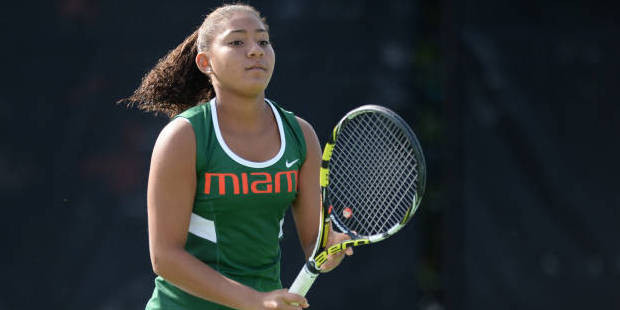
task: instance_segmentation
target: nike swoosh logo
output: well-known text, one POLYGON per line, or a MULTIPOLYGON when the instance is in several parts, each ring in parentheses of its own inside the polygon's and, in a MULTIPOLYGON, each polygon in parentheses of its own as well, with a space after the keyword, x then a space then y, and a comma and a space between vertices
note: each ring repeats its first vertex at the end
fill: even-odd
POLYGON ((287 168, 289 168, 299 160, 300 159, 297 159, 291 162, 288 162, 288 160, 286 160, 285 164, 287 168))

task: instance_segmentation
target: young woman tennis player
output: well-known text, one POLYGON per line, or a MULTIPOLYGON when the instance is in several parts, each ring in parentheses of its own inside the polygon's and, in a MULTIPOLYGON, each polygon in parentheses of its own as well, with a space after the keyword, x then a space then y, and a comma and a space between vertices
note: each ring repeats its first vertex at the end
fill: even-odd
MULTIPOLYGON (((280 279, 280 252, 279 241, 284 213, 290 204, 303 249, 308 257, 314 248, 320 217, 320 197, 319 174, 321 151, 315 132, 309 124, 265 98, 265 91, 274 69, 275 59, 266 22, 253 7, 245 5, 224 5, 208 15, 200 27, 160 61, 144 78, 141 85, 127 101, 136 103, 141 110, 168 114, 172 119, 159 135, 152 154, 147 194, 150 253, 153 269, 157 275, 154 292, 146 309, 298 309, 309 307, 305 298, 282 289, 280 279)), ((341 254, 331 258, 322 269, 327 272, 337 266, 343 258, 341 254)), ((331 232, 330 243, 343 242, 347 235, 331 232)))

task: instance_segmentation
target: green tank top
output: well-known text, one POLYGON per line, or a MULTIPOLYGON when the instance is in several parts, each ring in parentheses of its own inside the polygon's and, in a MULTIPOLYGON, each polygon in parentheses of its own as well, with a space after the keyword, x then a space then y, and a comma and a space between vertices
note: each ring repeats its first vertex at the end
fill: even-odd
MULTIPOLYGON (((266 98, 266 103, 271 109, 277 122, 280 138, 280 149, 275 157, 263 162, 252 162, 238 156, 228 148, 219 131, 215 98, 209 102, 195 106, 178 115, 191 123, 196 137, 196 160, 197 188, 185 247, 187 251, 225 276, 261 291, 269 291, 282 288, 280 280, 280 249, 279 240, 282 236, 282 226, 285 211, 297 197, 299 170, 305 159, 306 149, 304 136, 294 115, 266 98)), ((146 310, 197 309, 230 309, 186 293, 161 277, 156 277, 154 293, 146 306, 146 310)))

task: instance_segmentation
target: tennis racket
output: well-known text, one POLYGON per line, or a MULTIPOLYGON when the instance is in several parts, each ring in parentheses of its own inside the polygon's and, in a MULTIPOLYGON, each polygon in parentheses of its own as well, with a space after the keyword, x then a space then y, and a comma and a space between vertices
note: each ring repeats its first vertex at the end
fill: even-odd
POLYGON ((346 114, 335 127, 323 151, 320 181, 322 192, 321 218, 319 232, 313 253, 291 286, 289 291, 304 296, 319 275, 321 266, 325 263, 329 255, 337 254, 348 248, 371 244, 384 240, 398 232, 411 218, 419 205, 425 189, 426 167, 422 149, 413 131, 401 117, 387 108, 375 105, 366 105, 355 109, 346 114), (326 248, 330 225, 335 230, 349 235, 352 239, 326 248))

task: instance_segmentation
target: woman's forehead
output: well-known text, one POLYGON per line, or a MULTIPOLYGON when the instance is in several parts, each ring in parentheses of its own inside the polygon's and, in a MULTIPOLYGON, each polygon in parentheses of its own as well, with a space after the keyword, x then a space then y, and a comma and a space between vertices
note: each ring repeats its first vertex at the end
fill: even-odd
POLYGON ((252 32, 259 31, 261 32, 266 30, 264 25, 258 17, 254 14, 250 12, 244 12, 235 12, 231 17, 226 20, 222 22, 221 27, 222 34, 226 34, 230 32, 236 32, 240 30, 250 31, 252 32))

